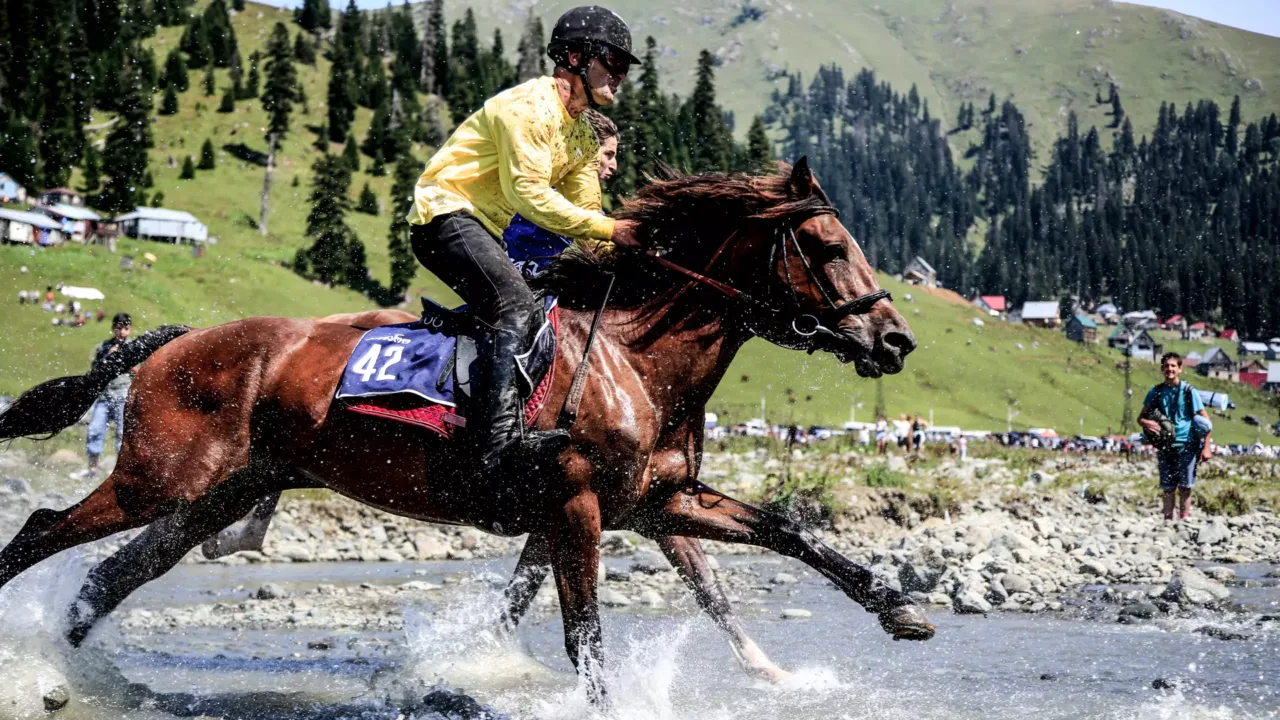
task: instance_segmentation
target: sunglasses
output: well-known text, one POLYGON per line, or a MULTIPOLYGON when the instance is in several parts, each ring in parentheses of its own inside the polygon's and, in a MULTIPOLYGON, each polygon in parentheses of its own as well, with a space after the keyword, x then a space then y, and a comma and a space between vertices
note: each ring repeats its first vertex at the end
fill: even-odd
POLYGON ((594 54, 601 64, 611 75, 621 77, 626 75, 629 71, 631 64, 629 59, 621 56, 605 46, 594 54))

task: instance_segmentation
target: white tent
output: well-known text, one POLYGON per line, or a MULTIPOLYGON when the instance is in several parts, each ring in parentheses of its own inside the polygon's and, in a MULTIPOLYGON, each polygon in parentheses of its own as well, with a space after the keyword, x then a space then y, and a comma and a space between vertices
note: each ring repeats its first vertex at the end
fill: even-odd
POLYGON ((99 290, 95 288, 80 287, 74 286, 63 286, 60 291, 64 296, 77 299, 88 300, 105 300, 105 295, 99 290))
POLYGON ((115 218, 120 223, 122 231, 130 237, 158 240, 177 243, 186 242, 206 242, 208 238, 208 228, 188 212, 159 208, 138 207, 135 211, 115 218))

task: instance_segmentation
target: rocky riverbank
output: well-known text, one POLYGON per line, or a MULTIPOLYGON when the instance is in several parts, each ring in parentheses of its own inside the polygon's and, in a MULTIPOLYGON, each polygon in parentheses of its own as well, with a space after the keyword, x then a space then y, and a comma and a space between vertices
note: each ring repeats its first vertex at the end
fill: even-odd
MULTIPOLYGON (((1280 564, 1280 519, 1267 507, 1234 516, 1203 516, 1174 524, 1152 512, 1154 467, 1152 461, 1050 456, 1032 467, 1002 458, 911 464, 896 456, 887 461, 855 453, 798 454, 792 458, 792 477, 822 476, 832 514, 812 532, 921 603, 949 607, 959 613, 1071 611, 1103 602, 1112 616, 1145 619, 1176 615, 1197 608, 1232 608, 1231 584, 1275 584, 1275 578, 1239 580, 1231 566, 1245 563, 1280 564), (864 478, 900 475, 902 487, 867 487, 864 478)), ((524 538, 497 538, 472 529, 430 525, 382 513, 339 498, 285 497, 260 552, 242 552, 212 562, 225 564, 292 563, 347 561, 390 563, 511 556, 518 553, 524 538)), ((123 619, 125 627, 196 625, 249 627, 287 622, 303 626, 396 629, 405 601, 450 590, 440 584, 418 580, 396 585, 357 587, 320 586, 293 593, 243 587, 242 599, 213 602, 162 614, 139 610, 123 619)), ((627 533, 609 533, 603 544, 604 555, 628 559, 601 569, 601 602, 608 607, 661 609, 686 600, 682 583, 649 541, 627 533)), ((769 495, 781 462, 765 452, 708 453, 704 478, 738 495, 769 495)), ((788 585, 816 575, 797 565, 726 564, 717 571, 730 596, 741 604, 786 591, 788 585)), ((35 492, 25 480, 11 476, 0 484, 0 539, 12 535, 34 506, 66 506, 64 497, 35 492)), ((1244 483, 1275 468, 1245 464, 1229 467, 1220 483, 1244 483)), ((723 557, 759 549, 707 543, 709 553, 723 557)), ((538 601, 543 610, 554 610, 555 598, 548 583, 538 601)), ((94 556, 104 556, 128 538, 120 537, 96 547, 94 556)), ((1280 614, 1280 608, 1247 608, 1260 618, 1280 614)), ((195 549, 186 562, 208 562, 195 549)))

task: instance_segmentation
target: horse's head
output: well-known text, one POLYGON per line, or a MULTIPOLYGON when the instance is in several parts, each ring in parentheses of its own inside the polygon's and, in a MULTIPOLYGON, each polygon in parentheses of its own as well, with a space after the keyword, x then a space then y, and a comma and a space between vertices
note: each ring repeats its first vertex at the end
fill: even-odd
POLYGON ((770 309, 786 321, 759 332, 767 339, 784 346, 829 351, 844 363, 853 362, 858 373, 866 378, 901 372, 907 356, 917 345, 905 318, 891 305, 891 298, 881 291, 872 268, 854 238, 839 221, 834 209, 803 157, 792 167, 786 189, 791 203, 813 208, 780 220, 769 249, 772 287, 768 291, 770 309))

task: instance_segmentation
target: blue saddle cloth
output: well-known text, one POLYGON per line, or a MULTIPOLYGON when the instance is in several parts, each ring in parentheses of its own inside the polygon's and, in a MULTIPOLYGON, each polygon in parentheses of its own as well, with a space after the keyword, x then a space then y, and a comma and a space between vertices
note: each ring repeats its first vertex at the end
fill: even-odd
MULTIPOLYGON (((345 367, 336 398, 356 398, 402 394, 417 396, 433 404, 456 408, 462 396, 469 396, 470 365, 475 356, 474 342, 469 334, 473 326, 464 306, 452 311, 424 298, 424 312, 420 319, 410 323, 383 326, 367 331, 356 345, 345 367)), ((554 362, 556 338, 550 315, 555 307, 555 298, 546 298, 544 306, 544 320, 525 352, 517 357, 526 396, 536 387, 554 362)))
POLYGON ((526 279, 530 279, 542 273, 552 261, 572 244, 571 239, 549 232, 516 213, 502 236, 508 255, 512 262, 526 279))

